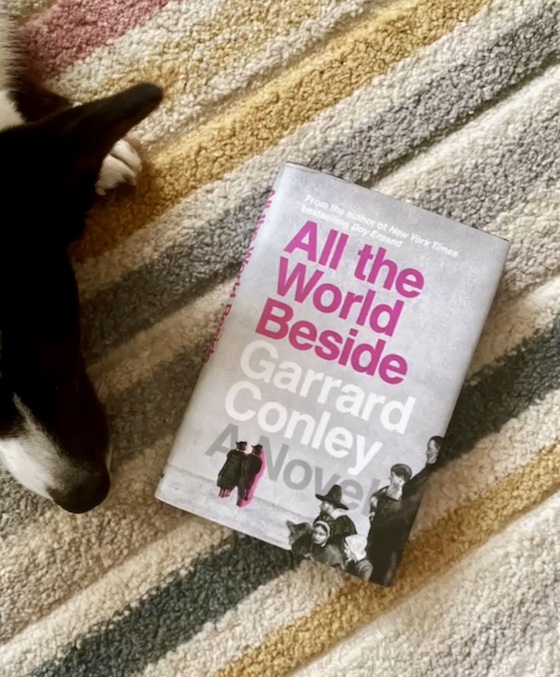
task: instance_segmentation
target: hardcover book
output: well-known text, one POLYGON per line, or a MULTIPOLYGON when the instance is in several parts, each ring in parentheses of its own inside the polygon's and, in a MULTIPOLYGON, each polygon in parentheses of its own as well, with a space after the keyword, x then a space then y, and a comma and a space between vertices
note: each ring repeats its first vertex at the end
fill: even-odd
POLYGON ((503 272, 509 244, 499 238, 403 202, 306 167, 287 162, 276 177, 180 427, 155 496, 162 501, 293 552, 294 556, 318 561, 384 586, 391 586, 431 472, 437 462, 450 419, 503 272))

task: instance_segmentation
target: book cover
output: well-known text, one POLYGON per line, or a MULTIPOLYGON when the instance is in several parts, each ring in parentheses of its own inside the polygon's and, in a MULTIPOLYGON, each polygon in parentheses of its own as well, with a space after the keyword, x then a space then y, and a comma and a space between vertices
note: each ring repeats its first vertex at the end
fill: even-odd
POLYGON ((293 552, 296 557, 316 560, 387 587, 392 583, 461 388, 502 274, 509 246, 508 242, 403 202, 306 167, 287 162, 276 177, 176 438, 155 496, 162 501, 293 552))

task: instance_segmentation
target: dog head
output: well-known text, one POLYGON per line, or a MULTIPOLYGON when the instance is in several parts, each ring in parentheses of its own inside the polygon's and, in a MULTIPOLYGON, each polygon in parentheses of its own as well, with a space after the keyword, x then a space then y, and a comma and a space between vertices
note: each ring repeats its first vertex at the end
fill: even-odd
POLYGON ((81 349, 78 289, 67 251, 68 245, 82 234, 87 213, 94 201, 96 183, 103 161, 117 141, 157 107, 162 97, 161 89, 147 84, 137 86, 119 94, 63 111, 36 123, 19 125, 0 132, 0 323, 1 341, 0 364, 0 459, 15 478, 33 492, 50 498, 67 511, 81 513, 91 509, 103 501, 109 490, 109 437, 105 414, 87 374, 81 349))

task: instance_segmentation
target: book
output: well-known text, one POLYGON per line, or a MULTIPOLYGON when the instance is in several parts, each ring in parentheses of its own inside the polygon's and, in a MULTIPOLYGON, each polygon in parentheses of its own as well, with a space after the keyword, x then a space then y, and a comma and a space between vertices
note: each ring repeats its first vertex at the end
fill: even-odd
POLYGON ((407 203, 304 166, 286 162, 275 179, 180 426, 155 494, 159 500, 292 552, 296 559, 312 559, 386 587, 393 583, 428 480, 441 452, 447 428, 502 275, 509 247, 509 242, 407 203))

